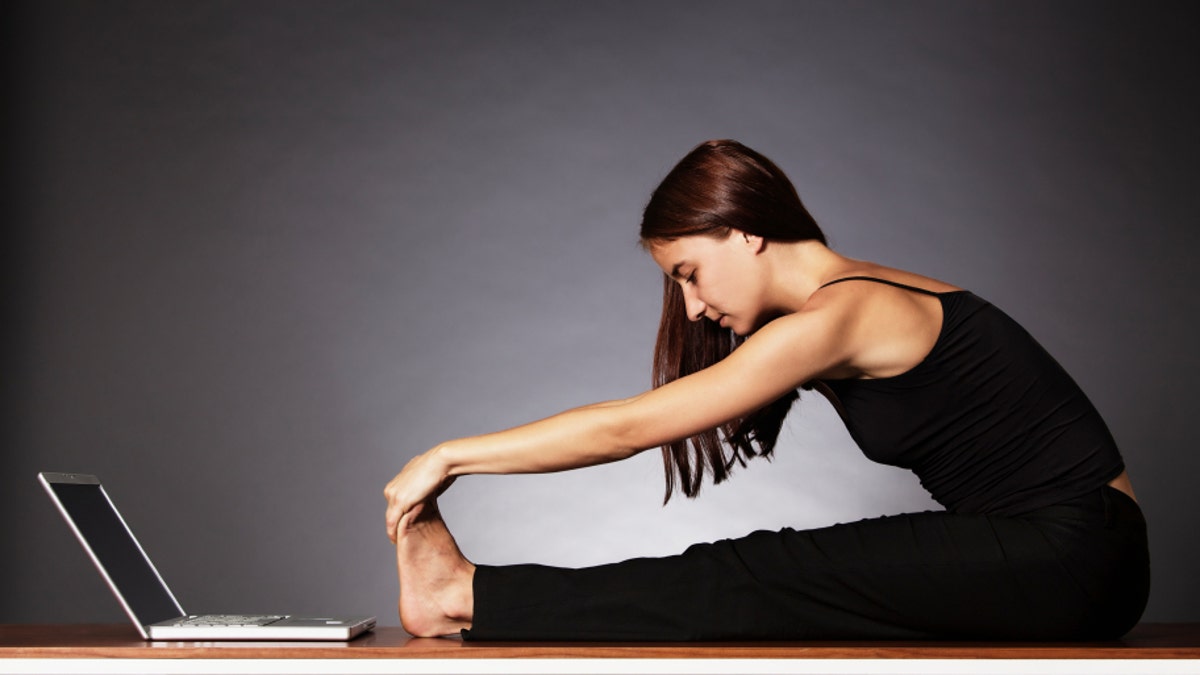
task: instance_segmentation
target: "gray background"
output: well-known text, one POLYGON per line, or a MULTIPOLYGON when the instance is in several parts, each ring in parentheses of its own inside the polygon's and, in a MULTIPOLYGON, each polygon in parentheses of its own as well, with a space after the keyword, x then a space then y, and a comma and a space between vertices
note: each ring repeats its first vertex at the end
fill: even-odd
MULTIPOLYGON (((1191 386, 1200 374, 1192 338, 1195 322, 1197 82, 1181 5, 1080 2, 493 3, 437 2, 12 2, 7 4, 5 257, 0 621, 123 621, 122 614, 33 479, 39 469, 98 473, 188 610, 371 612, 396 625, 393 551, 383 533, 381 487, 410 457, 443 439, 510 426, 574 405, 635 394, 646 387, 660 295, 659 272, 635 244, 640 212, 657 181, 689 149, 706 138, 735 137, 773 157, 791 176, 838 251, 947 279, 989 298, 1023 322, 1070 369, 1106 417, 1123 450, 1152 529, 1154 588, 1147 620, 1200 620, 1197 453, 1184 428, 1200 414, 1191 386)), ((676 552, 689 543, 787 525, 806 527, 932 506, 910 475, 866 462, 819 396, 804 395, 772 463, 756 462, 728 483, 661 508, 662 473, 656 451, 617 465, 550 476, 463 478, 442 502, 465 553, 477 562, 579 565, 676 552)))

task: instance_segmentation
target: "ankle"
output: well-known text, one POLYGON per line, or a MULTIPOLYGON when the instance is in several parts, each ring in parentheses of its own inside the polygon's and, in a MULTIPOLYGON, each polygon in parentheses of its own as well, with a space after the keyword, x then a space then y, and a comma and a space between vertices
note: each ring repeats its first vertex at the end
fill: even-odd
POLYGON ((400 596, 399 610, 401 624, 408 633, 418 637, 435 637, 457 634, 460 630, 472 628, 473 619, 473 579, 475 566, 464 560, 453 571, 433 587, 425 586, 428 592, 423 594, 419 587, 410 587, 407 598, 403 587, 400 596))
POLYGON ((469 628, 474 616, 474 592, 473 583, 475 571, 475 566, 468 561, 463 560, 461 568, 455 576, 455 582, 447 587, 443 596, 444 606, 447 616, 453 620, 465 623, 464 627, 469 628))

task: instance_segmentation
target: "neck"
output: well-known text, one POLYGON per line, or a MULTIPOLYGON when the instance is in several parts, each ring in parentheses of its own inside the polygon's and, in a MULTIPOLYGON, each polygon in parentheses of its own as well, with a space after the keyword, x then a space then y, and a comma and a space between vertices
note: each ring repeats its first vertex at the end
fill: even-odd
POLYGON ((814 241, 797 242, 771 242, 768 249, 771 260, 772 287, 771 304, 781 314, 793 313, 800 310, 821 285, 840 277, 860 263, 835 252, 824 245, 814 241))

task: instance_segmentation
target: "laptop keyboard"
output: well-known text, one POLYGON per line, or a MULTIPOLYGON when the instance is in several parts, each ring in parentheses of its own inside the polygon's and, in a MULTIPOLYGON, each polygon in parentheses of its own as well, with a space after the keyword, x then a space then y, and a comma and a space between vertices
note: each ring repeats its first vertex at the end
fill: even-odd
POLYGON ((183 618, 169 625, 177 627, 227 627, 262 626, 271 624, 287 617, 279 615, 197 615, 183 618))

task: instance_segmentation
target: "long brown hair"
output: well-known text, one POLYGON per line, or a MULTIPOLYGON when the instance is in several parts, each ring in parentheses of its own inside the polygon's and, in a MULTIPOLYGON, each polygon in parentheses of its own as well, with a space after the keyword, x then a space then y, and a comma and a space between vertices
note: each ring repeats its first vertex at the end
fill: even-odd
MULTIPOLYGON (((775 241, 827 240, 803 204, 791 182, 771 160, 733 140, 713 140, 697 146, 674 167, 655 190, 644 212, 640 233, 643 247, 688 236, 728 237, 734 229, 775 241)), ((671 442, 662 447, 666 481, 665 504, 677 486, 688 498, 698 495, 705 473, 711 473, 715 484, 726 480, 735 464, 744 466, 748 458, 771 455, 787 412, 799 395, 793 390, 759 410, 688 439, 671 442)), ((653 359, 653 384, 654 388, 703 369, 723 359, 745 340, 710 320, 691 321, 687 315, 682 291, 674 280, 664 274, 663 308, 653 359)))

